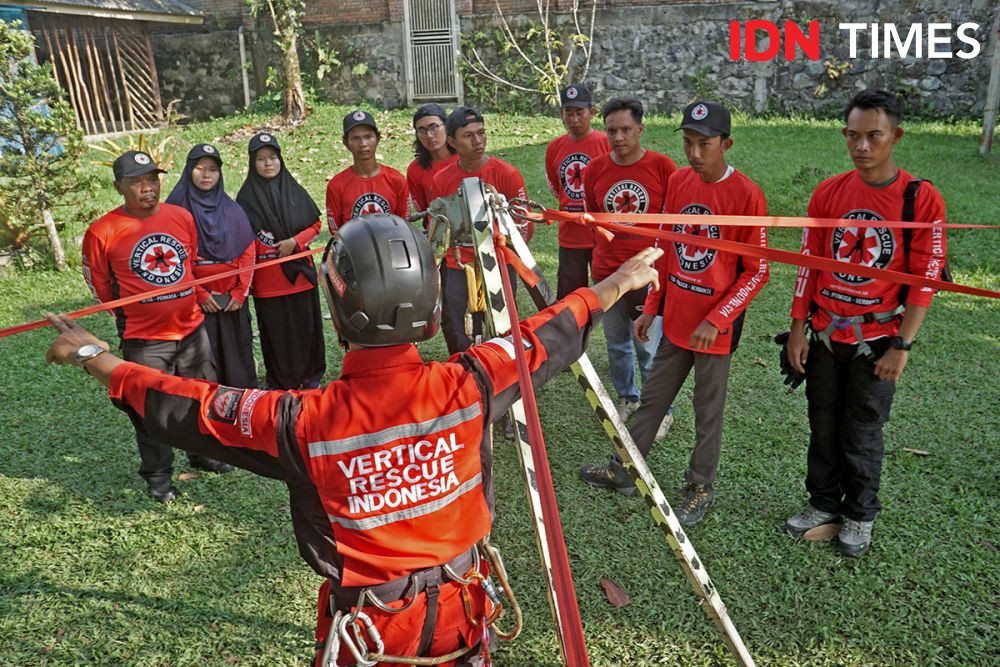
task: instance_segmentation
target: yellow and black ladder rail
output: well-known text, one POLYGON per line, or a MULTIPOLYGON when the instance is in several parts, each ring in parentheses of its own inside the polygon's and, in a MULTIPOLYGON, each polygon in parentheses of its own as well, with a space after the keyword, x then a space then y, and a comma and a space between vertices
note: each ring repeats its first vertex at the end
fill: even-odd
MULTIPOLYGON (((697 595, 701 598, 704 610, 720 631, 727 646, 741 666, 749 667, 755 664, 708 573, 704 564, 696 552, 626 428, 620 419, 610 395, 585 353, 572 365, 572 370, 625 468, 634 479, 639 492, 646 503, 654 521, 664 535, 668 544, 697 595)), ((528 290, 537 308, 542 309, 551 304, 554 299, 526 243, 518 232, 509 213, 499 211, 498 216, 506 226, 506 232, 512 248, 526 266, 540 278, 538 285, 528 290)), ((488 302, 493 302, 487 293, 488 302)))

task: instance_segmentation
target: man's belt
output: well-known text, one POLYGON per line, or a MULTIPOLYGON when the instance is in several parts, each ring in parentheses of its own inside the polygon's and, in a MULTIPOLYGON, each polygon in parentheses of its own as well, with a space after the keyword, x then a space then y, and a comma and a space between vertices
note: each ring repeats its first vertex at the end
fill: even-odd
POLYGON ((381 608, 386 604, 407 598, 414 598, 421 592, 462 576, 479 561, 477 548, 473 546, 443 565, 435 566, 414 572, 407 576, 374 586, 362 587, 340 587, 335 585, 330 587, 332 608, 336 610, 347 611, 356 606, 362 607, 371 604, 381 608))

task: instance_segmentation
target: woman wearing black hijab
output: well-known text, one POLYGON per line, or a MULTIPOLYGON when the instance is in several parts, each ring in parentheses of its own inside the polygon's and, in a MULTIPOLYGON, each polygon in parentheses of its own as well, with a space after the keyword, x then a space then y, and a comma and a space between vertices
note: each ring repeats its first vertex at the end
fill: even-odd
MULTIPOLYGON (((195 218, 198 236, 198 252, 194 267, 195 278, 203 278, 239 268, 249 268, 255 263, 254 232, 243 209, 226 194, 221 170, 222 160, 217 149, 209 144, 197 144, 189 152, 184 170, 179 181, 165 201, 184 208, 195 218)), ((236 387, 257 387, 257 378, 252 348, 252 330, 247 302, 253 273, 249 272, 205 284, 197 288, 198 300, 205 315, 205 322, 218 372, 220 383, 236 387)))
MULTIPOLYGON (((325 370, 325 352, 320 308, 317 289, 317 273, 310 257, 255 270, 253 292, 268 387, 274 389, 317 388, 325 370)), ((320 232, 320 211, 306 191, 286 169, 276 139, 270 133, 259 133, 250 140, 248 173, 236 199, 248 216, 256 236, 256 259, 259 263, 303 251, 320 232)))

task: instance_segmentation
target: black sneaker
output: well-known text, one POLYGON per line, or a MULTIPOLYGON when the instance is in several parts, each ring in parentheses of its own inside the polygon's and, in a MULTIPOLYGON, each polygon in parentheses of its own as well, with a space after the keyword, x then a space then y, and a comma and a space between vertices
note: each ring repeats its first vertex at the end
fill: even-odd
POLYGON ((688 483, 683 491, 683 497, 675 511, 679 523, 684 526, 693 526, 702 520, 710 507, 714 504, 714 492, 711 484, 704 484, 688 483))
POLYGON ((227 463, 207 457, 201 456, 188 458, 192 466, 199 469, 220 474, 227 473, 233 471, 235 467, 227 463))
POLYGON ((626 496, 636 495, 637 489, 630 475, 619 465, 610 463, 603 465, 587 465, 581 468, 579 475, 582 480, 595 487, 613 489, 626 496))

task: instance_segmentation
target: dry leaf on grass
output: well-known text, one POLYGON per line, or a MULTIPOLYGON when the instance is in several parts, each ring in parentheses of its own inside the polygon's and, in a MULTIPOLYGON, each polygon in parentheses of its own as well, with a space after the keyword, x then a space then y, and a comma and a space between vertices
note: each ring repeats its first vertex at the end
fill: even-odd
POLYGON ((803 536, 806 540, 813 541, 823 541, 831 539, 835 537, 839 534, 842 525, 839 523, 828 523, 812 528, 805 532, 803 536))
POLYGON ((606 577, 602 577, 600 583, 610 604, 614 607, 620 607, 630 605, 630 598, 623 589, 610 579, 606 577))
POLYGON ((993 552, 996 553, 1000 552, 1000 549, 990 541, 983 539, 975 540, 975 544, 983 546, 987 548, 993 552))
POLYGON ((185 481, 193 479, 196 479, 200 477, 200 473, 192 471, 182 472, 178 477, 178 481, 185 481))
POLYGON ((931 452, 924 450, 920 450, 906 447, 902 447, 902 451, 909 452, 921 456, 929 456, 931 452))

